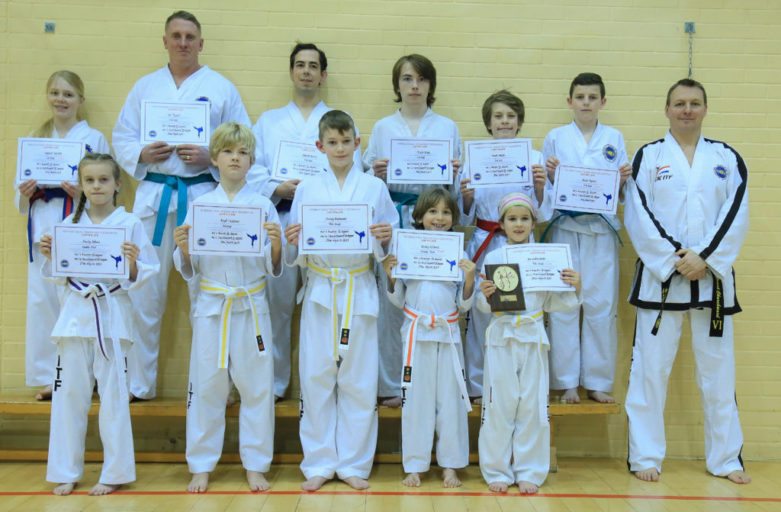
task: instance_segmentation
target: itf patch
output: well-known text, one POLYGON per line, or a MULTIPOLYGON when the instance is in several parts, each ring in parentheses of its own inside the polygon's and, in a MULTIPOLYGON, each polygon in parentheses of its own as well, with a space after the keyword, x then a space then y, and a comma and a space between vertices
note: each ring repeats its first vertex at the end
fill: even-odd
POLYGON ((608 144, 603 147, 602 153, 605 159, 609 162, 614 162, 617 157, 617 151, 615 147, 609 144, 608 144))
POLYGON ((714 169, 714 174, 719 178, 723 180, 727 179, 728 173, 727 169, 723 166, 721 165, 717 165, 714 169))

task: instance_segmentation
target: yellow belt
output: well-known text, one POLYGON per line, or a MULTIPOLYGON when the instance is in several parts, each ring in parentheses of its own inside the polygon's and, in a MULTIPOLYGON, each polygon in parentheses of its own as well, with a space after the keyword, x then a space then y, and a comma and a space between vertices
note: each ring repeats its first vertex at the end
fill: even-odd
POLYGON ((412 321, 405 335, 404 344, 405 351, 401 385, 402 389, 412 388, 413 376, 413 367, 415 347, 417 342, 418 326, 421 321, 426 322, 431 329, 440 324, 448 329, 452 362, 462 401, 467 412, 471 411, 472 407, 466 387, 465 374, 458 353, 458 349, 452 334, 451 327, 458 323, 459 317, 458 310, 454 310, 449 313, 441 315, 430 314, 418 311, 406 304, 403 309, 404 315, 412 321))
MULTIPOLYGON (((543 327, 539 321, 545 313, 541 310, 528 314, 499 313, 497 318, 494 318, 487 329, 485 338, 486 344, 485 366, 489 375, 489 396, 483 399, 487 402, 486 407, 491 407, 493 403, 491 396, 493 387, 493 373, 488 369, 489 363, 488 351, 491 350, 491 334, 494 329, 505 324, 509 323, 515 327, 519 327, 524 324, 535 323, 538 327, 538 331, 537 354, 542 368, 545 368, 542 350, 542 339, 546 335, 543 327)), ((548 403, 549 378, 547 372, 543 372, 538 387, 539 410, 540 422, 543 425, 547 424, 548 418, 548 413, 547 409, 548 403)))
POLYGON ((256 341, 261 355, 265 355, 265 347, 261 335, 258 314, 251 296, 261 292, 266 286, 265 278, 248 286, 231 287, 219 282, 201 277, 200 290, 206 293, 225 296, 220 319, 220 349, 218 359, 218 368, 227 368, 229 356, 230 322, 234 298, 249 297, 250 307, 254 322, 256 341))
POLYGON ((350 327, 353 311, 354 289, 354 280, 356 276, 370 270, 369 264, 354 269, 334 268, 324 268, 308 261, 309 270, 330 280, 331 292, 331 302, 333 358, 336 362, 339 358, 339 350, 349 350, 349 343, 350 327), (339 331, 338 312, 337 285, 346 281, 346 286, 344 292, 344 298, 345 308, 342 319, 341 327, 339 331))

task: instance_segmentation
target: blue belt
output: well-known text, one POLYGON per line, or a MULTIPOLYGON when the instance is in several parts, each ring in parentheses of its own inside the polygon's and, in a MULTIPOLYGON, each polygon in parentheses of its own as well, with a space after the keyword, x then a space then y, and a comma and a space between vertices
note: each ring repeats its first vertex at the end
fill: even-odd
POLYGON ((574 218, 589 215, 595 215, 602 219, 607 225, 616 237, 621 247, 623 247, 622 239, 617 231, 603 214, 596 214, 583 212, 564 210, 558 210, 559 214, 550 221, 543 232, 540 238, 540 243, 544 243, 551 228, 563 218, 574 218))
POLYGON ((152 242, 156 247, 161 245, 171 198, 172 190, 177 189, 177 226, 183 224, 187 211, 187 187, 201 183, 216 182, 210 173, 206 173, 191 177, 182 177, 151 172, 146 174, 143 180, 165 185, 164 186, 158 210, 154 233, 152 242))
POLYGON ((402 210, 403 206, 408 205, 413 205, 417 202, 419 195, 417 194, 390 191, 390 196, 392 200, 396 203, 396 209, 398 213, 399 217, 399 228, 403 228, 403 217, 402 210))

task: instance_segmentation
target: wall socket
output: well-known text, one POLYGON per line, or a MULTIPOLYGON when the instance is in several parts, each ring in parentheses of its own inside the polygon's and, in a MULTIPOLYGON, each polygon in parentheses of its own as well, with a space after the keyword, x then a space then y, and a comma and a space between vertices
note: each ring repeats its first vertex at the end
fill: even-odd
POLYGON ((56 25, 57 24, 53 21, 45 21, 44 24, 44 32, 47 33, 55 33, 56 25))
POLYGON ((690 34, 696 33, 695 32, 695 22, 691 21, 688 21, 684 23, 684 27, 685 33, 690 34))

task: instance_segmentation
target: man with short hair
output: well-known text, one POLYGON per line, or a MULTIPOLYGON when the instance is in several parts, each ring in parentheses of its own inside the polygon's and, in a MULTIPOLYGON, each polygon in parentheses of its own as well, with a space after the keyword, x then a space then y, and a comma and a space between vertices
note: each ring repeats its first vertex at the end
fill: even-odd
MULTIPOLYGON (((269 171, 260 191, 275 203, 283 229, 287 226, 291 204, 300 180, 296 179, 284 180, 274 175, 281 142, 310 143, 314 149, 318 136, 318 124, 323 115, 332 109, 321 100, 321 90, 327 79, 327 58, 323 50, 311 43, 296 43, 289 57, 289 72, 292 85, 292 100, 285 106, 267 111, 262 114, 253 128, 258 144, 258 158, 256 163, 269 171)), ((298 272, 294 268, 278 277, 269 279, 268 294, 274 344, 274 394, 279 398, 284 396, 289 385, 291 362, 291 322, 294 309, 298 278, 298 272)), ((317 151, 320 166, 325 168, 328 160, 317 151)), ((355 152, 355 161, 360 163, 360 151, 355 152)))
POLYGON ((149 236, 153 240, 161 266, 159 276, 140 291, 144 296, 133 302, 141 305, 136 311, 140 337, 128 354, 128 369, 131 393, 135 398, 150 399, 155 397, 160 328, 167 297, 167 287, 174 247, 173 228, 183 222, 188 206, 194 198, 214 189, 215 181, 207 146, 189 144, 171 145, 164 141, 143 145, 141 141, 141 110, 144 99, 166 102, 208 102, 210 106, 210 122, 212 131, 224 122, 231 121, 249 125, 250 121, 236 87, 221 75, 199 62, 199 55, 204 46, 199 20, 188 11, 176 11, 166 20, 163 43, 169 57, 167 65, 143 77, 132 87, 114 128, 112 142, 119 163, 132 178, 139 181, 134 202, 134 213, 140 217, 149 236))

